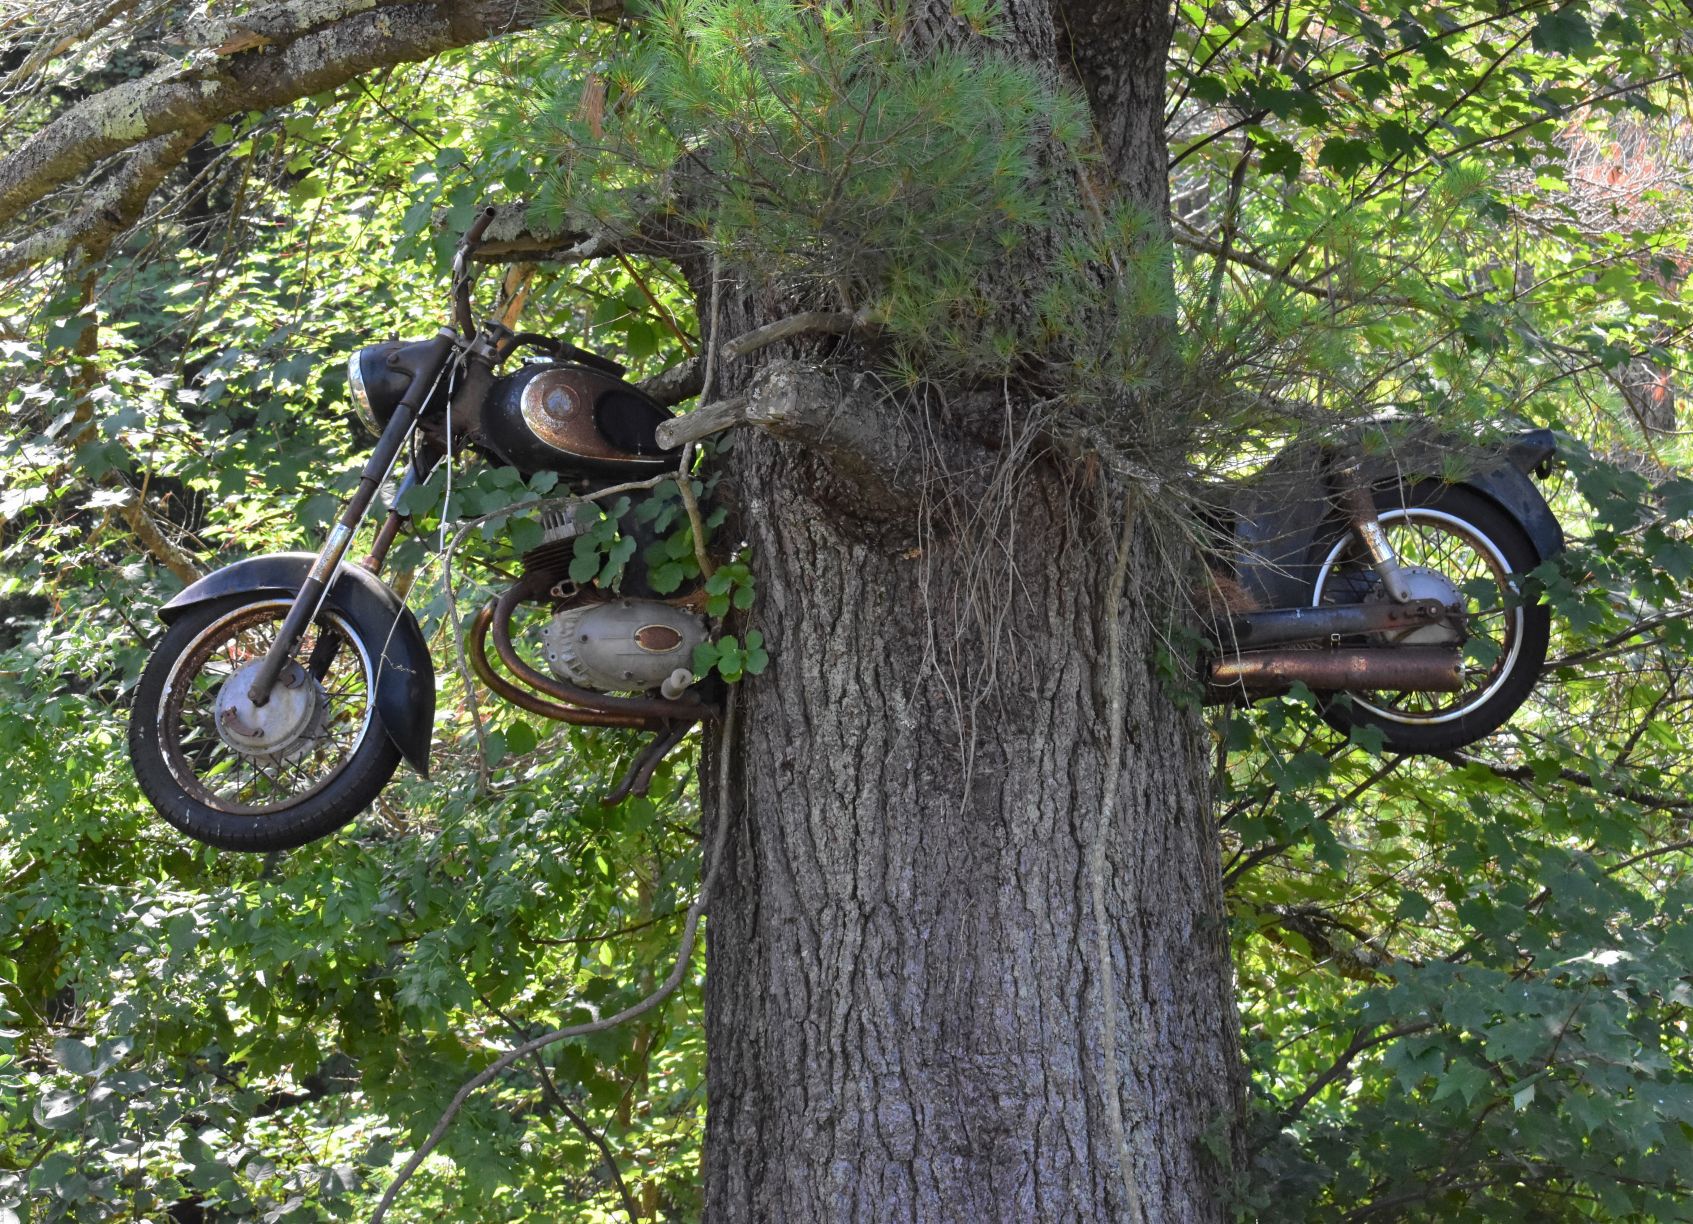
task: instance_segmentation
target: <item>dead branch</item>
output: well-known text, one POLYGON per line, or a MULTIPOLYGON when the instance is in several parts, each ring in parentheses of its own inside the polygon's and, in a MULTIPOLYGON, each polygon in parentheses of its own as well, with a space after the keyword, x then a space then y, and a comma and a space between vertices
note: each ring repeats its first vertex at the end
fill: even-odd
POLYGON ((657 428, 656 439, 661 447, 667 450, 697 442, 708 436, 746 422, 748 397, 741 396, 721 400, 696 408, 684 415, 662 423, 657 428))
POLYGON ((863 312, 852 313, 821 311, 810 311, 786 317, 738 336, 724 344, 721 351, 725 359, 736 359, 778 341, 801 335, 822 334, 863 336, 873 333, 876 328, 875 320, 863 312))
POLYGON ((37 232, 0 252, 0 276, 10 275, 27 267, 66 255, 72 248, 80 248, 90 260, 99 260, 111 242, 139 219, 152 192, 205 131, 199 126, 154 137, 134 147, 121 168, 95 190, 90 200, 69 219, 37 232))
POLYGON ((639 383, 639 388, 652 399, 667 408, 700 394, 703 388, 703 372, 699 358, 689 358, 639 383))
POLYGON ((192 556, 169 540, 146 505, 139 490, 131 489, 123 502, 118 504, 119 511, 133 533, 151 555, 185 583, 192 583, 202 577, 202 572, 192 556))
POLYGON ((865 375, 839 375, 801 361, 777 361, 759 372, 746 395, 716 402, 659 426, 658 441, 663 447, 681 446, 738 424, 752 425, 779 439, 800 444, 851 487, 864 507, 904 504, 915 494, 917 442, 887 396, 880 394, 865 375))

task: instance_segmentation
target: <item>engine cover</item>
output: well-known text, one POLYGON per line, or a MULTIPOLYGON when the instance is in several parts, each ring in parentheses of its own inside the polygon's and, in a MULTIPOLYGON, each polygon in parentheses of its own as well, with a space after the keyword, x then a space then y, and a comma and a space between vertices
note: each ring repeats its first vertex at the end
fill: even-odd
POLYGON ((555 676, 582 687, 604 692, 643 690, 660 686, 679 670, 691 670, 694 647, 707 640, 707 630, 700 617, 658 601, 624 599, 570 608, 555 615, 542 631, 543 653, 555 676))

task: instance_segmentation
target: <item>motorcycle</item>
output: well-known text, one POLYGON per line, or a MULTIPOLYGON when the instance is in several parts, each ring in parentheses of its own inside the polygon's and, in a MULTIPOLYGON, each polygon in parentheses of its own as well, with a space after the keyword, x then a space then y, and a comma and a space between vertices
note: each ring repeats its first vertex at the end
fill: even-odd
POLYGON ((1323 719, 1344 733, 1360 727, 1378 732, 1385 752, 1434 754, 1461 748, 1501 727, 1527 698, 1545 665, 1551 613, 1526 576, 1565 548, 1561 526, 1530 476, 1547 474, 1557 446, 1550 430, 1528 430, 1494 446, 1457 445, 1449 438, 1411 436, 1383 448, 1384 433, 1364 425, 1345 439, 1294 443, 1224 500, 1228 508, 1215 525, 1226 544, 1211 561, 1214 588, 1227 592, 1225 613, 1210 618, 1206 674, 1211 702, 1247 702, 1288 692, 1297 681, 1313 692, 1323 719), (1464 474, 1449 479, 1455 462, 1464 474))
MULTIPOLYGON (((548 471, 582 497, 561 499, 540 515, 541 541, 523 554, 520 577, 474 616, 465 651, 472 670, 491 691, 529 712, 579 725, 633 728, 656 732, 611 800, 643 791, 663 756, 695 722, 719 713, 710 684, 693 677, 693 649, 710 638, 696 589, 657 598, 638 575, 626 578, 619 593, 569 578, 576 540, 601 521, 587 486, 610 477, 637 486, 678 467, 679 451, 659 445, 655 432, 672 414, 624 379, 618 363, 563 341, 472 318, 472 260, 495 211, 486 208, 458 243, 452 274, 453 322, 427 340, 366 345, 348 359, 348 381, 356 412, 378 440, 343 511, 318 553, 281 553, 238 561, 191 584, 160 609, 167 628, 138 680, 131 712, 128 749, 141 788, 164 818, 187 835, 220 848, 264 852, 288 849, 331 833, 375 801, 402 761, 426 778, 435 702, 434 670, 421 629, 399 593, 380 577, 389 550, 406 522, 405 495, 465 447, 530 477, 548 471), (353 565, 343 560, 402 453, 410 456, 366 557, 353 565), (521 656, 511 622, 525 604, 550 613, 538 637, 549 675, 521 656), (543 354, 506 374, 494 372, 523 347, 543 354)), ((643 528, 632 510, 618 525, 637 537, 643 528)))
MULTIPOLYGON (((452 265, 453 324, 427 340, 366 345, 348 359, 349 390, 361 419, 379 437, 352 495, 319 551, 258 556, 224 567, 189 586, 160 609, 167 628, 137 682, 129 731, 129 754, 142 789, 168 823, 220 849, 284 851, 332 832, 375 801, 402 761, 426 778, 435 700, 434 669, 417 620, 380 573, 406 521, 405 494, 464 448, 530 476, 552 472, 573 495, 540 515, 541 542, 524 553, 519 578, 474 616, 465 649, 472 672, 495 694, 529 712, 570 723, 654 731, 609 802, 644 790, 658 764, 696 722, 718 715, 715 689, 692 675, 693 649, 711 638, 694 590, 659 597, 637 574, 615 592, 569 577, 576 540, 601 521, 589 484, 611 477, 638 486, 679 465, 672 414, 624 379, 621 365, 566 342, 472 317, 472 258, 494 213, 485 209, 464 234, 452 265), (363 561, 344 564, 352 542, 403 452, 410 458, 363 561), (512 618, 525 605, 547 613, 538 641, 549 675, 519 654, 512 618), (543 355, 503 375, 495 371, 523 347, 543 355)), ((1211 571, 1228 608, 1209 622, 1207 697, 1216 702, 1257 700, 1305 684, 1337 729, 1375 728, 1388 752, 1443 752, 1500 727, 1528 696, 1546 658, 1550 617, 1524 576, 1563 549, 1562 530, 1530 478, 1556 452, 1550 433, 1541 429, 1493 450, 1468 450, 1471 472, 1455 482, 1439 479, 1454 451, 1444 440, 1374 456, 1358 441, 1294 443, 1227 497, 1211 571)))

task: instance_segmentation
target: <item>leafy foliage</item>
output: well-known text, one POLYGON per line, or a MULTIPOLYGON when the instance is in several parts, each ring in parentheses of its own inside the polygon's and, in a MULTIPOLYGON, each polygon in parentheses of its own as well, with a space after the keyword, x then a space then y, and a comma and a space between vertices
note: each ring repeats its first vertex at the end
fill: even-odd
MULTIPOLYGON (((1084 208, 1090 139, 1081 103, 1037 74, 978 51, 917 62, 901 48, 899 8, 733 2, 673 4, 605 33, 564 28, 390 75, 210 132, 171 212, 155 218, 88 281, 39 272, 4 297, 0 646, 0 1218, 99 1219, 199 1210, 276 1221, 359 1215, 460 1083, 520 1034, 614 1010, 647 991, 697 878, 692 750, 664 765, 648 799, 606 807, 596 797, 631 749, 617 733, 558 730, 485 705, 443 668, 435 783, 402 782, 349 833, 270 862, 209 853, 164 832, 130 780, 121 753, 124 705, 174 578, 144 530, 201 564, 312 541, 357 471, 340 360, 368 338, 429 330, 452 235, 488 195, 537 193, 541 213, 621 223, 661 173, 681 163, 680 206, 706 251, 756 274, 782 300, 861 314, 882 330, 894 371, 1042 378, 1077 403, 1145 389, 1150 375, 1123 336, 1177 310, 1188 347, 1181 445, 1200 469, 1250 469, 1302 426, 1394 407, 1466 433, 1522 421, 1560 429, 1563 470, 1549 486, 1573 548, 1535 574, 1555 608, 1554 662, 1533 704, 1486 744, 1444 760, 1387 758, 1365 733, 1341 743, 1298 697, 1217 718, 1219 822, 1253 1095, 1248 1164, 1236 1170, 1243 1219, 1685 1219, 1693 1175, 1693 1074, 1687 1041, 1690 680, 1693 485, 1677 416, 1688 243, 1684 32, 1674 11, 1642 3, 1184 5, 1170 67, 1175 260, 1140 218, 1084 208), (1050 250, 1052 280, 1016 295, 994 275, 1008 243, 1050 250)), ((601 1154, 559 1104, 605 1135, 640 1206, 673 1219, 695 1214, 703 1055, 696 980, 643 1024, 556 1048, 477 1098, 404 1201, 410 1219, 609 1219, 622 1210, 601 1154)), ((674 267, 609 263, 535 274, 529 314, 651 372, 699 331, 674 267)), ((551 486, 491 468, 423 486, 409 505, 431 536, 482 520, 454 561, 458 604, 503 583, 551 486)), ((702 578, 674 485, 626 509, 653 541, 640 548, 614 503, 578 556, 581 581, 613 582, 636 555, 659 590, 702 578)), ((446 660, 455 609, 417 542, 399 558, 421 571, 412 599, 446 660)), ((769 662, 757 628, 739 627, 693 660, 733 681, 769 662)), ((753 567, 728 547, 705 589, 714 616, 747 612, 753 567)), ((59 69, 93 87, 134 68, 75 51, 59 69)), ((32 97, 7 118, 29 130, 47 111, 32 97)), ((991 37, 993 14, 966 4, 960 15, 991 37)))

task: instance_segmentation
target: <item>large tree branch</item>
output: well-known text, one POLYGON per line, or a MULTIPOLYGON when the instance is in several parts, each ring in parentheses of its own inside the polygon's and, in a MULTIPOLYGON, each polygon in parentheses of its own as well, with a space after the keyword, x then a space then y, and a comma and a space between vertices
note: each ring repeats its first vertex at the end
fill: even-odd
MULTIPOLYGON (((159 136, 201 131, 233 113, 273 108, 335 87, 374 69, 427 59, 441 52, 535 25, 553 10, 541 0, 438 0, 434 3, 381 0, 286 0, 237 17, 186 30, 202 44, 183 59, 136 80, 94 94, 57 117, 0 162, 0 215, 12 215, 84 176, 109 157, 159 136)), ((583 17, 604 17, 618 9, 617 0, 582 0, 583 17)))
POLYGON ((82 249, 91 259, 99 259, 113 240, 139 219, 152 192, 204 132, 204 127, 194 127, 147 139, 131 151, 121 168, 95 189, 85 204, 66 220, 37 232, 0 252, 0 276, 10 275, 26 267, 63 256, 74 247, 82 249))

